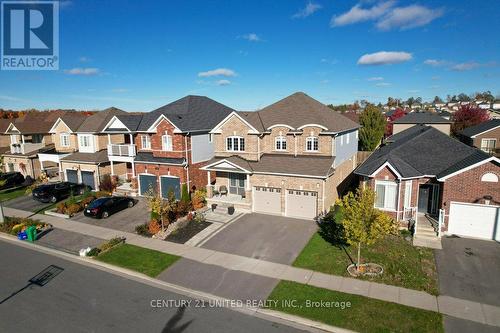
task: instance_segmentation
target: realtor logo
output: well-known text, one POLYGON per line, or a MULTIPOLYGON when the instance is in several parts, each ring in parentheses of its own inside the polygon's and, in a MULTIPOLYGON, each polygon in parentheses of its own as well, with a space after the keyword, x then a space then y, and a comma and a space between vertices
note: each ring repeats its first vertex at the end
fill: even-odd
POLYGON ((1 6, 1 70, 57 70, 59 66, 59 24, 58 15, 59 5, 57 1, 2 1, 1 6))

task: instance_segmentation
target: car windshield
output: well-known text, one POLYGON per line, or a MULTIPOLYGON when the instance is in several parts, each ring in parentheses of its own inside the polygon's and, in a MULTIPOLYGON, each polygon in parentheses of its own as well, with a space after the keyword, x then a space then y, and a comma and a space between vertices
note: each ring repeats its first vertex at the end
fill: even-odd
POLYGON ((105 202, 109 200, 109 198, 100 198, 91 202, 88 208, 96 208, 100 206, 105 203, 105 202))
POLYGON ((35 189, 43 191, 45 190, 49 190, 55 186, 53 185, 42 185, 37 188, 35 189))

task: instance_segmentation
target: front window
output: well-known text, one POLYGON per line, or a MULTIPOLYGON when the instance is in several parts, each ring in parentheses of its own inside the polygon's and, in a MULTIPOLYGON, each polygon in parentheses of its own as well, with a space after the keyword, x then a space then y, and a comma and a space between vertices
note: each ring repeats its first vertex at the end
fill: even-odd
POLYGON ((375 203, 375 207, 386 210, 396 210, 397 190, 397 183, 390 181, 376 181, 375 187, 376 197, 375 203))
POLYGON ((60 139, 61 147, 69 147, 70 145, 70 137, 68 133, 61 133, 60 135, 60 139))
POLYGON ((167 151, 171 151, 173 150, 172 143, 172 138, 170 135, 166 134, 162 136, 162 150, 167 151))
POLYGON ((306 151, 317 151, 319 150, 318 139, 317 137, 308 137, 306 140, 306 151))
POLYGON ((91 143, 90 142, 91 137, 87 135, 83 135, 85 136, 80 136, 80 146, 83 147, 90 147, 91 143))
POLYGON ((286 137, 282 136, 277 136, 275 140, 275 149, 278 151, 284 151, 288 148, 287 147, 286 137))
POLYGON ((245 142, 243 137, 228 137, 226 143, 226 150, 229 151, 244 151, 245 149, 245 142))
POLYGON ((481 150, 489 154, 491 154, 495 153, 496 143, 496 139, 482 139, 481 142, 481 150))
POLYGON ((43 137, 43 135, 41 134, 33 134, 31 137, 31 142, 34 143, 42 143, 43 137))
POLYGON ((141 143, 142 149, 151 149, 151 145, 150 136, 148 135, 142 135, 141 138, 141 143))

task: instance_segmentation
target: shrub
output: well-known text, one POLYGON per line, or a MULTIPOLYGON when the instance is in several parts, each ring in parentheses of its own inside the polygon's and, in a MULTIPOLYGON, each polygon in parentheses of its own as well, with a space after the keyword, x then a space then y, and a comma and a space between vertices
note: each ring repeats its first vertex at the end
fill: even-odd
POLYGON ((137 189, 138 187, 138 182, 137 178, 132 178, 131 181, 131 188, 133 189, 137 189))
POLYGON ((108 250, 115 246, 125 242, 125 238, 119 237, 115 237, 104 243, 99 246, 99 249, 103 252, 108 250))
POLYGON ((30 185, 26 187, 25 194, 29 195, 30 194, 31 194, 34 189, 40 185, 40 182, 35 182, 30 185))
POLYGON ((176 208, 176 212, 177 218, 182 217, 188 214, 192 209, 192 207, 191 202, 187 201, 189 202, 180 201, 179 203, 178 201, 176 208))
POLYGON ((96 198, 106 197, 109 196, 109 192, 102 191, 98 191, 93 194, 95 197, 96 198))
POLYGON ((112 193, 116 186, 116 184, 113 180, 110 174, 106 174, 102 176, 100 180, 100 189, 103 191, 110 193, 112 193))
POLYGON ((149 237, 151 237, 152 236, 150 232, 149 233, 149 228, 147 223, 136 226, 135 229, 136 233, 142 236, 149 237))
POLYGON ((65 202, 61 202, 56 205, 56 212, 61 214, 65 214, 64 213, 66 209, 66 204, 65 202))
POLYGON ((149 222, 148 226, 148 230, 151 235, 155 235, 156 234, 160 231, 161 231, 161 226, 157 219, 153 219, 149 222))
POLYGON ((5 217, 4 222, 0 224, 0 232, 9 233, 7 234, 17 235, 17 233, 30 226, 44 227, 44 226, 48 225, 39 221, 27 218, 9 217, 5 217))
POLYGON ((67 205, 66 210, 66 214, 71 216, 77 213, 82 210, 82 206, 80 204, 74 203, 72 204, 67 205))
POLYGON ((190 197, 188 189, 187 184, 183 184, 182 186, 181 193, 181 201, 186 203, 190 201, 190 197))
POLYGON ((86 207, 88 204, 94 200, 95 200, 95 197, 93 196, 89 196, 85 198, 80 201, 80 205, 83 207, 86 207))
POLYGON ((195 210, 202 208, 205 204, 206 195, 206 191, 198 190, 196 190, 193 195, 192 198, 192 205, 195 210))
POLYGON ((87 256, 92 257, 98 256, 101 251, 99 248, 95 247, 91 249, 87 254, 87 256))

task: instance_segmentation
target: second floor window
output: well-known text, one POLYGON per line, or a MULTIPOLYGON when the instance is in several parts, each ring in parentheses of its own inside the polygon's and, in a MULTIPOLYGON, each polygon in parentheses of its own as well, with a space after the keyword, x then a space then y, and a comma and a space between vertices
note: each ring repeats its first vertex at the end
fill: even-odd
POLYGON ((495 153, 496 143, 496 139, 482 139, 481 142, 481 150, 489 154, 491 154, 495 153))
POLYGON ((306 140, 306 151, 317 151, 319 150, 318 137, 308 137, 306 140))
POLYGON ((286 137, 282 136, 277 136, 275 140, 275 150, 280 151, 284 151, 288 148, 287 147, 286 137))
POLYGON ((82 135, 84 136, 80 136, 80 147, 90 147, 91 145, 91 141, 90 143, 91 137, 92 136, 86 135, 82 135))
POLYGON ((70 145, 70 137, 68 133, 61 133, 60 136, 60 143, 61 147, 69 147, 70 145))
POLYGON ((162 136, 162 150, 167 151, 171 151, 173 150, 172 143, 172 138, 170 135, 166 134, 162 136))
POLYGON ((226 140, 226 150, 229 151, 244 151, 245 149, 245 142, 243 137, 238 137, 232 136, 234 137, 228 137, 226 140))
POLYGON ((148 135, 142 135, 141 138, 141 143, 142 149, 151 149, 151 145, 150 136, 148 135))
POLYGON ((33 134, 31 137, 31 142, 34 143, 42 143, 43 137, 43 135, 41 134, 33 134))

